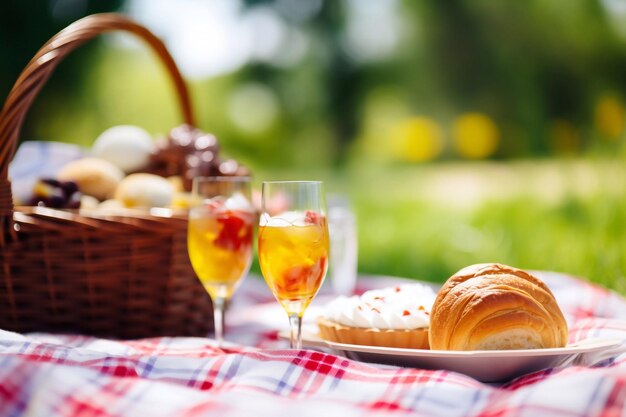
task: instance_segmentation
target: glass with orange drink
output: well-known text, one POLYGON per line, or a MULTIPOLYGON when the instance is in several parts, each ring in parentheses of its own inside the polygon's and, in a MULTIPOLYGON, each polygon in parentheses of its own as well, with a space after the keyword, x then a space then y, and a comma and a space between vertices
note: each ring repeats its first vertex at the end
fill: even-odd
POLYGON ((258 241, 259 260, 263 276, 272 292, 288 314, 291 328, 291 348, 301 348, 301 323, 304 312, 321 287, 328 267, 329 239, 324 199, 321 182, 311 181, 286 181, 284 182, 264 182, 262 193, 262 212, 260 222, 258 241))
POLYGON ((248 273, 253 253, 253 231, 255 220, 255 214, 250 201, 250 188, 249 179, 245 177, 200 177, 194 179, 192 194, 193 205, 189 213, 188 236, 188 251, 193 268, 212 300, 214 308, 215 338, 220 346, 223 342, 224 324, 224 317, 226 306, 242 279, 248 273))

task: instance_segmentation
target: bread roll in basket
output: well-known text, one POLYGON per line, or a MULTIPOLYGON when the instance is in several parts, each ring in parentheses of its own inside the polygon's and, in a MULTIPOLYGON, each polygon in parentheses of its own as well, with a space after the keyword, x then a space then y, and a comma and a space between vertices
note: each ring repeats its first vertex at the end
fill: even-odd
POLYGON ((501 264, 478 264, 464 268, 448 279, 439 292, 432 308, 429 339, 431 350, 497 350, 551 348, 563 347, 567 343, 568 331, 566 322, 552 293, 542 281, 525 271, 501 264))

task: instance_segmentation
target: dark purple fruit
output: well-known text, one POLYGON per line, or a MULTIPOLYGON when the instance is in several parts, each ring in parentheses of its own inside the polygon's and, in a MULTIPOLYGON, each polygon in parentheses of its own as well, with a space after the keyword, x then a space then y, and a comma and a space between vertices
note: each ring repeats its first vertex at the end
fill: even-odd
POLYGON ((61 182, 58 180, 50 178, 46 178, 39 181, 42 183, 57 188, 61 186, 61 182))
POLYGON ((79 191, 78 186, 74 181, 66 181, 60 183, 60 186, 64 193, 67 198, 68 196, 68 198, 74 194, 79 191))
POLYGON ((34 206, 42 206, 54 208, 66 208, 75 209, 80 208, 80 202, 82 194, 79 191, 76 183, 71 181, 63 182, 50 178, 45 178, 36 182, 33 188, 33 195, 30 200, 30 204, 34 206))
POLYGON ((54 195, 44 200, 43 199, 44 204, 48 207, 55 208, 62 208, 65 206, 66 200, 63 195, 54 195))
POLYGON ((81 205, 81 197, 82 197, 81 193, 78 192, 74 192, 69 198, 66 203, 66 208, 73 209, 79 209, 81 205))

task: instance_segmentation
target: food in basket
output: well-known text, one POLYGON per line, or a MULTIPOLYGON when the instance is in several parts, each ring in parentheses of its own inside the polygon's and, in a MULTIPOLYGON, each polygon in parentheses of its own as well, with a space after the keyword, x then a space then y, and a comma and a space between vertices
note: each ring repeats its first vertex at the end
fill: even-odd
POLYGON ((138 173, 129 175, 122 180, 118 186, 115 193, 115 199, 121 202, 123 206, 130 208, 141 207, 145 208, 156 207, 170 207, 174 196, 174 187, 171 182, 165 178, 152 174, 138 173))
POLYGON ((47 178, 36 182, 33 188, 33 194, 29 204, 35 206, 42 206, 54 208, 63 208, 76 209, 80 207, 82 198, 88 196, 83 196, 79 190, 77 184, 72 181, 67 181, 63 182, 55 179, 47 178))
POLYGON ((450 350, 493 350, 555 348, 566 346, 568 334, 567 325, 560 309, 552 293, 545 283, 526 271, 500 264, 477 264, 462 269, 448 279, 439 292, 431 312, 430 343, 431 349, 450 350))
POLYGON ((176 193, 181 193, 185 191, 182 179, 180 176, 172 176, 167 178, 167 179, 172 185, 176 193))
POLYGON ((105 131, 97 138, 91 151, 91 156, 69 162, 61 167, 55 178, 39 180, 28 204, 59 208, 83 208, 105 210, 121 208, 138 208, 165 207, 175 209, 190 209, 191 203, 190 184, 195 176, 249 176, 249 170, 231 159, 223 160, 219 158, 219 145, 216 137, 186 124, 173 128, 167 138, 156 144, 145 130, 139 127, 127 125, 115 126, 105 131), (70 198, 44 181, 69 182, 76 183, 82 195, 93 197, 99 201, 84 199, 79 195, 70 198))
POLYGON ((148 165, 151 155, 155 148, 155 145, 150 134, 145 130, 137 126, 127 125, 119 125, 110 128, 101 133, 94 143, 91 150, 93 156, 109 161, 126 173, 131 173, 145 169, 148 165))
POLYGON ((114 199, 109 199, 100 203, 97 207, 100 210, 116 210, 125 208, 125 207, 121 201, 114 199))
POLYGON ((82 195, 80 199, 80 203, 79 208, 84 209, 95 209, 99 207, 100 205, 100 201, 94 197, 86 195, 82 195))
POLYGON ((250 171, 233 160, 222 161, 219 157, 219 144, 215 136, 188 125, 181 125, 171 130, 168 136, 158 143, 155 151, 152 155, 147 171, 164 177, 181 176, 185 191, 191 191, 191 183, 194 177, 203 176, 250 176, 250 171))
POLYGON ((174 194, 174 195, 169 208, 176 209, 189 209, 192 207, 193 199, 191 193, 182 192, 178 192, 174 194))
POLYGON ((103 159, 98 158, 88 157, 71 162, 62 167, 57 174, 56 178, 61 181, 73 181, 77 184, 80 191, 84 194, 92 196, 100 200, 104 200, 112 196, 121 180, 124 178, 124 172, 111 163, 103 159))
POLYGON ((426 285, 415 283, 381 289, 367 291, 362 296, 338 297, 327 305, 324 313, 318 320, 320 336, 326 340, 343 343, 385 347, 423 349, 429 349, 429 341, 428 337, 430 318, 429 313, 435 297, 434 291, 426 285))
POLYGON ((181 176, 186 190, 190 192, 190 176, 188 172, 190 168, 190 163, 194 163, 199 164, 201 160, 208 169, 205 175, 217 175, 218 171, 215 162, 219 149, 217 138, 211 134, 207 134, 196 128, 188 125, 182 125, 174 128, 170 131, 167 137, 162 139, 158 142, 155 150, 151 156, 150 164, 148 171, 158 175, 166 177, 175 176, 181 176))

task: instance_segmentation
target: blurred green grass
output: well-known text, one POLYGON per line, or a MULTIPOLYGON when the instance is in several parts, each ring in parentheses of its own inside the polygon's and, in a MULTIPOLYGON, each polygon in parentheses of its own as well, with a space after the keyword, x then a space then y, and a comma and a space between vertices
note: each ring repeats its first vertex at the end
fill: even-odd
POLYGON ((583 277, 626 295, 626 166, 619 160, 580 160, 572 161, 562 160, 544 160, 492 163, 453 163, 418 166, 358 168, 342 176, 328 178, 330 192, 340 190, 351 197, 358 219, 359 247, 359 271, 366 273, 395 275, 440 283, 465 265, 483 262, 499 262, 527 269, 559 271, 583 277))

